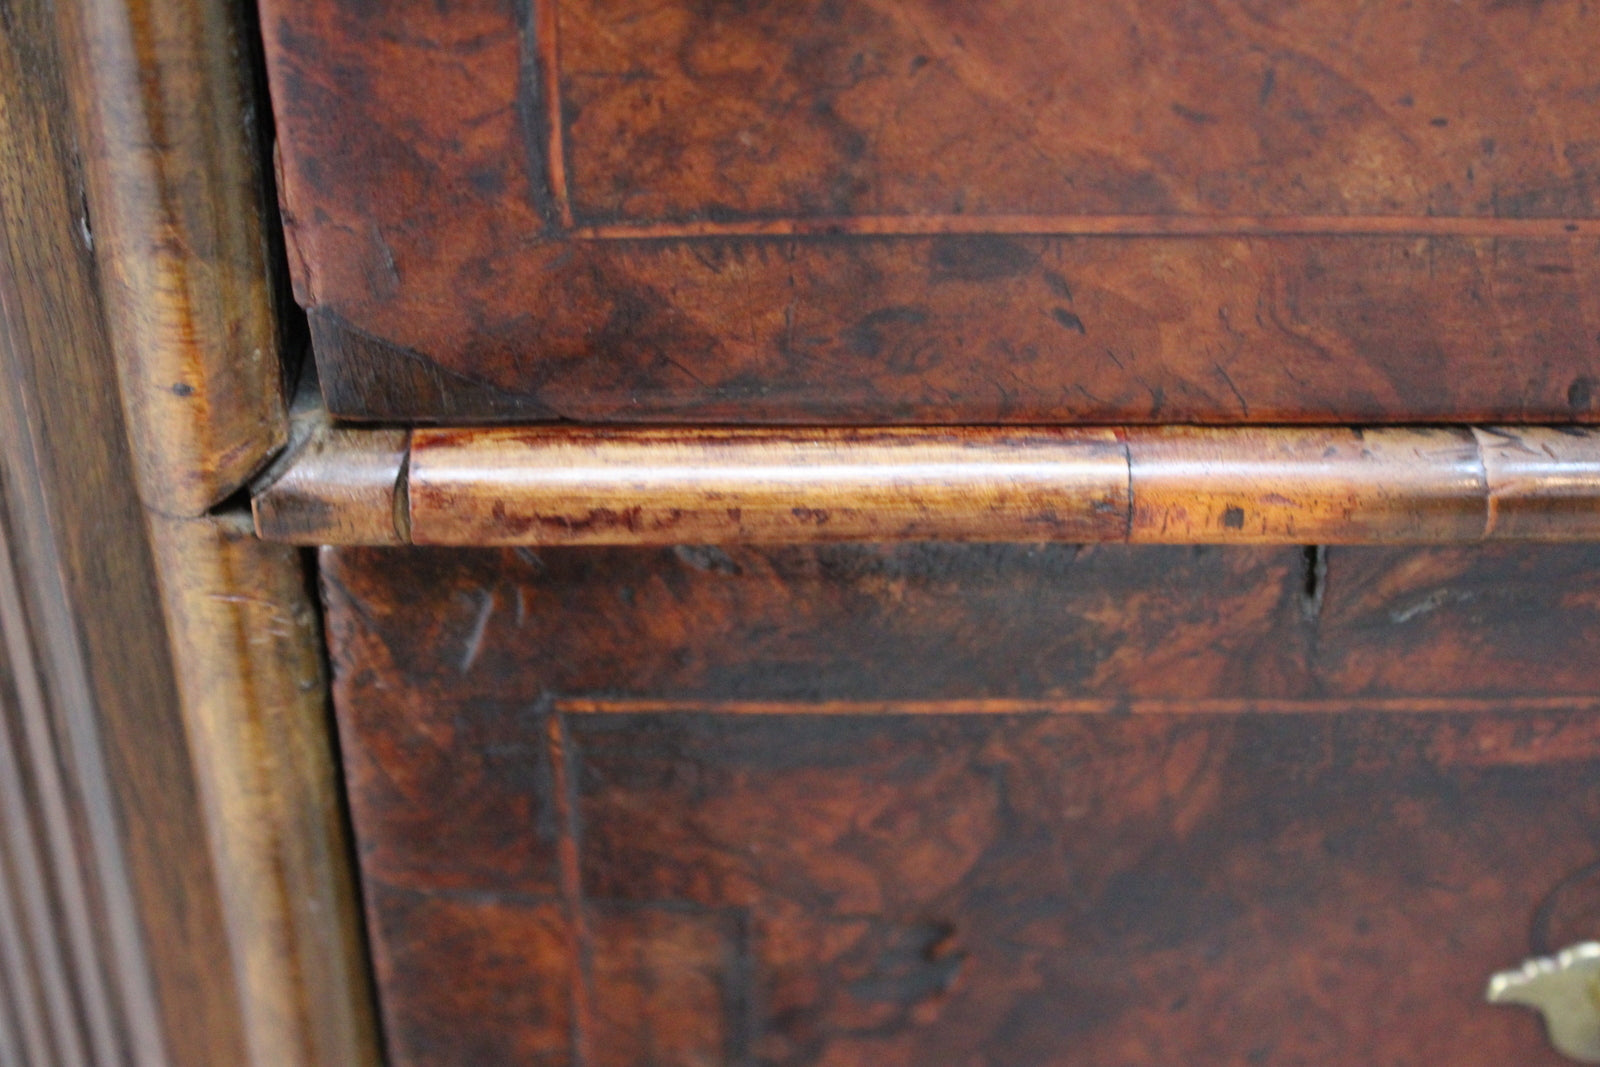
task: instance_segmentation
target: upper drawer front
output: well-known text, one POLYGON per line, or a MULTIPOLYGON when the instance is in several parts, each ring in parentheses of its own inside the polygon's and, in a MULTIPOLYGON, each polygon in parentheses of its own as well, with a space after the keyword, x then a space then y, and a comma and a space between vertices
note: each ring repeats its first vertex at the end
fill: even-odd
POLYGON ((296 287, 312 312, 325 386, 337 413, 373 417, 888 421, 1594 419, 1600 393, 1600 18, 1579 1, 1419 0, 1411 4, 1009 0, 789 0, 732 4, 659 0, 468 0, 458 3, 262 0, 296 287))

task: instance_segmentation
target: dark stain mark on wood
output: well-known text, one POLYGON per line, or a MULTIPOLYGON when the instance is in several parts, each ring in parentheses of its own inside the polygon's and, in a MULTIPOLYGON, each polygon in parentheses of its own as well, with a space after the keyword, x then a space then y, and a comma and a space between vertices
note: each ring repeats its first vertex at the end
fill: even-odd
POLYGON ((1583 376, 1573 380, 1567 391, 1567 403, 1574 412, 1583 412, 1588 410, 1592 407, 1595 393, 1595 379, 1588 376, 1583 376))
POLYGON ((1061 307, 1052 308, 1051 314, 1055 321, 1064 327, 1080 334, 1086 334, 1086 327, 1078 315, 1061 307))
POLYGON ((954 236, 935 239, 929 252, 934 281, 950 280, 968 282, 985 282, 1025 274, 1039 261, 1038 247, 1014 238, 996 235, 979 236, 954 236))

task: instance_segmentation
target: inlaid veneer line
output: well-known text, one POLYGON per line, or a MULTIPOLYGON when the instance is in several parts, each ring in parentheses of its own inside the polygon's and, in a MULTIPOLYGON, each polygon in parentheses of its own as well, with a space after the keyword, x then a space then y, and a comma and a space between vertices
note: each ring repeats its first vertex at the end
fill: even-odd
POLYGON ((572 740, 563 715, 547 706, 545 718, 545 741, 551 778, 557 834, 557 859, 559 887, 567 919, 566 935, 569 940, 569 954, 575 969, 569 980, 571 1011, 571 1060, 573 1067, 588 1067, 592 1062, 590 1038, 594 1025, 593 993, 594 977, 592 930, 583 889, 578 790, 572 740))
POLYGON ((984 215, 904 214, 627 222, 576 226, 571 235, 582 240, 672 241, 690 239, 810 237, 890 237, 984 235, 1055 237, 1223 237, 1386 236, 1499 238, 1592 238, 1600 233, 1600 220, 1573 218, 1371 215, 1248 215, 1214 216, 1183 214, 984 215))
POLYGON ((553 708, 564 715, 661 715, 680 714, 869 716, 874 715, 1201 715, 1301 715, 1358 713, 1479 714, 1508 711, 1529 712, 1600 712, 1600 697, 1544 696, 1344 697, 1302 697, 1260 698, 1056 698, 1046 699, 978 698, 847 700, 739 700, 722 698, 556 697, 553 708))
POLYGON ((603 428, 415 429, 406 448, 391 431, 355 430, 328 424, 321 439, 255 495, 257 527, 264 538, 307 544, 639 545, 907 541, 1355 544, 1600 539, 1600 431, 1541 427, 1442 428, 1256 427, 773 429, 607 429, 603 428))
POLYGON ((530 116, 538 127, 539 142, 544 151, 543 174, 535 176, 534 180, 543 179, 547 184, 553 223, 565 229, 572 228, 574 221, 569 190, 565 154, 565 135, 561 101, 560 51, 559 44, 560 15, 557 0, 521 0, 530 7, 523 16, 530 25, 524 30, 523 45, 525 71, 530 62, 534 69, 531 74, 525 73, 521 94, 534 94, 534 100, 523 103, 534 113, 530 116))

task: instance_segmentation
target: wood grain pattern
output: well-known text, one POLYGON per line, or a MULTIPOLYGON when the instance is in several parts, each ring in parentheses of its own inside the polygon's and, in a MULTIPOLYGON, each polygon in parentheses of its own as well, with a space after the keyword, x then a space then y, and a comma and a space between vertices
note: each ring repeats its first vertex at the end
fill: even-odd
POLYGON ((1575 428, 1241 428, 673 430, 577 429, 416 429, 403 456, 398 432, 325 428, 256 489, 256 529, 267 539, 300 544, 717 544, 930 539, 946 540, 1291 544, 1600 539, 1600 432, 1575 428))
POLYGON ((1539 8, 1423 3, 1377 10, 1339 3, 1206 5, 1146 0, 1113 7, 1008 0, 960 11, 934 0, 760 4, 731 9, 647 0, 561 0, 546 4, 558 21, 560 50, 541 40, 540 58, 558 55, 566 122, 560 131, 574 215, 599 222, 796 216, 953 215, 1596 216, 1600 125, 1579 87, 1597 54, 1590 13, 1576 3, 1539 8))
MULTIPOLYGON (((565 420, 615 422, 875 423, 1593 421, 1600 360, 1591 310, 1600 242, 1485 238, 1249 238, 837 237, 576 242, 552 238, 503 251, 382 228, 385 251, 370 240, 347 252, 314 245, 306 257, 362 259, 343 289, 327 267, 303 299, 315 310, 324 387, 336 415, 393 421, 565 420), (434 403, 435 393, 372 383, 442 377, 470 391, 434 403), (369 296, 364 286, 391 256, 404 272, 392 295, 369 296)), ((338 241, 376 230, 354 218, 340 226, 338 241)))
POLYGON ((1321 615, 1323 631, 1319 651, 1323 682, 1330 692, 1382 692, 1390 686, 1434 685, 1452 694, 1577 693, 1590 684, 1593 667, 1582 646, 1598 637, 1591 613, 1596 587, 1588 570, 1594 549, 1586 546, 1573 553, 1556 545, 1533 552, 1506 546, 1495 551, 1460 546, 1416 553, 1401 549, 1329 550, 1321 615))
POLYGON ((768 1063, 919 1064, 954 1055, 1042 1065, 1082 1057, 1092 1062, 1424 1062, 1441 1053, 1462 1064, 1557 1063, 1529 1018, 1498 1019, 1478 1003, 1481 965, 1526 944, 1526 922, 1544 890, 1589 860, 1591 846, 1544 835, 1576 833, 1593 812, 1592 753, 1538 769, 1460 762, 1487 723, 1442 716, 1424 719, 1086 720, 829 720, 627 719, 577 723, 587 774, 584 842, 590 896, 742 908, 752 935, 752 1044, 768 1063), (1547 849, 1504 840, 1528 829, 1547 849))
MULTIPOLYGON (((419 674, 402 721, 422 715, 426 701, 517 703, 530 685, 561 707, 767 705, 798 710, 827 705, 978 708, 986 702, 1038 710, 1172 711, 1186 707, 1311 710, 1481 707, 1483 701, 1534 708, 1594 699, 1600 666, 1587 651, 1600 636, 1595 545, 1329 548, 1321 556, 1298 548, 912 544, 640 549, 324 549, 322 568, 334 648, 348 658, 343 691, 379 700, 392 672, 419 674)), ((407 797, 423 819, 435 790, 448 789, 450 809, 468 813, 500 791, 439 780, 407 797)), ((525 824, 527 815, 488 811, 461 824, 488 836, 525 824)), ((440 852, 497 853, 441 837, 440 852)), ((494 742, 512 758, 514 736, 494 742)), ((448 731, 429 743, 449 748, 448 731)))
POLYGON ((326 549, 321 556, 338 709, 385 1002, 400 1067, 514 1058, 549 1064, 854 1064, 1128 1062, 1554 1063, 1534 1020, 1480 1004, 1482 974, 1581 924, 1595 853, 1585 828, 1600 812, 1593 642, 1600 633, 1594 548, 1330 549, 1314 595, 1302 552, 1286 549, 939 545, 720 549, 326 549), (1215 714, 1215 699, 1255 700, 1258 712, 1339 711, 1339 715, 1215 714), (961 713, 994 698, 1036 702, 1031 712, 961 713), (1118 715, 1077 716, 1091 697, 1118 715), (762 700, 787 714, 742 714, 762 700))
MULTIPOLYGON (((1094 1061, 1248 1063, 1269 1059, 1419 1063, 1442 1051, 1458 1064, 1557 1064, 1532 1019, 1479 1006, 1478 972, 1524 950, 1526 931, 1502 918, 1534 911, 1541 890, 1589 860, 1580 828, 1593 814, 1592 757, 1541 769, 1462 763, 1452 757, 1478 738, 1463 720, 1172 722, 1042 720, 743 720, 694 716, 578 722, 584 752, 586 891, 597 912, 624 905, 673 915, 722 914, 747 929, 748 963, 710 932, 687 944, 658 931, 593 942, 597 970, 612 972, 642 956, 700 976, 715 992, 676 1021, 677 1033, 742 1033, 733 1043, 694 1055, 662 1040, 648 1057, 603 1029, 588 1034, 591 1062, 633 1064, 920 1064, 955 1055, 1040 1064, 1093 1055, 1094 1061), (1520 863, 1526 882, 1489 873, 1506 861, 1520 863), (1533 843, 1514 830, 1537 811, 1533 843)), ((449 990, 453 1014, 437 1013, 418 996, 416 970, 397 975, 398 1020, 410 1037, 398 1064, 473 1064, 473 1053, 540 1048, 545 1064, 577 1063, 561 1044, 570 1034, 539 1012, 498 1015, 562 972, 559 948, 525 932, 541 905, 485 890, 469 895, 409 888, 406 897, 474 918, 469 940, 397 918, 387 928, 408 959, 438 945, 425 964, 449 990), (472 969, 474 946, 499 944, 495 970, 472 969)), ((664 989, 643 979, 627 992, 634 1001, 664 989)), ((384 918, 410 914, 380 890, 384 918)))
POLYGON ((254 539, 246 515, 204 513, 263 463, 284 432, 260 176, 248 91, 252 75, 238 9, 222 4, 22 3, 0 9, 0 354, 10 386, 0 410, 6 523, 17 522, 13 564, 25 575, 25 627, 5 622, 10 663, 28 649, 41 665, 43 710, 31 708, 35 760, 59 762, 50 771, 66 783, 57 809, 9 811, 11 818, 40 820, 55 851, 42 879, 59 883, 58 935, 74 952, 66 1017, 88 1036, 82 1049, 65 1044, 29 1067, 84 1064, 363 1067, 378 1056, 335 772, 315 622, 298 553, 254 539))
POLYGON ((268 0, 261 12, 283 156, 283 193, 299 298, 312 312, 330 405, 340 416, 455 421, 534 419, 894 423, 1582 421, 1595 418, 1600 362, 1594 305, 1599 131, 1584 87, 1598 54, 1578 0, 1533 5, 1435 0, 1379 11, 1326 3, 1283 8, 1148 3, 1106 9, 1012 0, 967 13, 930 0, 826 0, 731 7, 627 0, 538 0, 520 8, 485 0, 439 9, 268 0))
POLYGON ((4 726, 18 763, 4 804, 11 878, 31 882, 38 894, 18 901, 17 928, 0 939, 21 979, 5 991, 20 1009, 14 1021, 25 1067, 70 1067, 99 1062, 149 1067, 206 1067, 242 1062, 244 1029, 218 892, 186 739, 153 559, 116 383, 95 258, 82 240, 83 180, 52 6, 24 0, 0 6, 0 377, 0 518, 7 543, 3 565, 19 599, 0 620, 18 702, 4 726), (33 836, 45 854, 31 865, 19 839, 33 836), (28 1009, 30 982, 40 991, 28 1009))
POLYGON ((376 1028, 366 982, 365 950, 356 916, 355 892, 329 726, 326 685, 318 645, 318 623, 295 549, 256 540, 244 514, 198 519, 150 519, 173 647, 189 651, 175 657, 182 708, 223 902, 239 1000, 244 1005, 246 1060, 250 1065, 363 1066, 379 1062, 376 1028))
POLYGON ((272 263, 274 237, 270 230, 250 36, 240 8, 215 1, 75 0, 57 7, 69 68, 69 88, 85 157, 86 199, 80 218, 83 239, 95 247, 144 497, 167 514, 198 515, 234 493, 286 441, 287 421, 272 263))
POLYGON ((419 429, 411 454, 407 488, 412 539, 418 543, 653 544, 900 539, 1117 540, 1126 536, 1128 479, 1124 449, 1111 431, 711 431, 610 434, 603 431, 452 431, 419 429))
MULTIPOLYGON (((556 699, 652 699, 823 702, 1105 698, 1293 697, 1314 691, 1283 633, 1295 634, 1304 577, 1300 550, 911 544, 659 549, 325 549, 322 569, 330 615, 330 642, 349 669, 335 679, 365 689, 410 666, 436 674, 436 684, 416 692, 410 718, 429 700, 516 702, 537 663, 537 686, 556 699)), ((462 777, 455 785, 441 779, 413 795, 419 819, 439 789, 448 790, 440 805, 464 812, 501 793, 462 777)), ((492 836, 527 822, 505 811, 462 822, 492 836)), ((498 851, 440 837, 440 850, 489 855, 498 851)), ((493 750, 513 752, 508 735, 493 750)), ((448 748, 446 733, 427 743, 448 748)))

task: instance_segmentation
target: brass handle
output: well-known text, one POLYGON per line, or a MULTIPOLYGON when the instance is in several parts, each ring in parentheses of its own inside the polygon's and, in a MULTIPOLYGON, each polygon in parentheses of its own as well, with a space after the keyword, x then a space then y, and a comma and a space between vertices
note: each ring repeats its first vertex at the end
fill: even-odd
POLYGON ((1534 1008, 1543 1016, 1550 1041, 1557 1051, 1579 1063, 1600 1064, 1600 943, 1585 941, 1551 956, 1530 959, 1519 968, 1495 974, 1490 980, 1485 997, 1492 1004, 1514 1004, 1534 1008))

